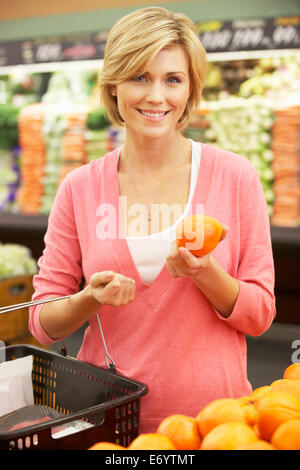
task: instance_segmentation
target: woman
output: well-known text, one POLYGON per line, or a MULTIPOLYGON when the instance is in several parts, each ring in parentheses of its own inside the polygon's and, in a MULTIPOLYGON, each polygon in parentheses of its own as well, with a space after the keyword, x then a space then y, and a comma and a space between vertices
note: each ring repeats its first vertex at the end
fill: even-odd
POLYGON ((108 38, 101 80, 102 99, 111 121, 126 127, 126 143, 103 158, 77 169, 68 175, 60 187, 50 215, 43 256, 39 262, 40 272, 34 279, 35 292, 34 299, 73 294, 71 298, 32 308, 30 312, 30 330, 41 343, 48 344, 68 336, 89 321, 77 359, 105 367, 103 350, 95 314, 99 313, 109 351, 120 373, 147 384, 150 392, 142 400, 140 432, 155 431, 160 421, 170 414, 181 413, 194 416, 209 402, 220 397, 237 397, 251 393, 247 372, 245 334, 260 335, 271 325, 275 314, 273 262, 268 214, 264 194, 255 170, 246 158, 187 139, 181 134, 194 108, 199 105, 205 76, 205 54, 193 23, 184 15, 156 7, 139 10, 124 17, 112 29, 108 38), (175 240, 176 225, 186 215, 201 212, 216 218, 223 223, 223 240, 211 254, 198 259, 183 248, 177 250, 175 240), (78 286, 83 275, 86 281, 84 289, 78 292, 78 286))

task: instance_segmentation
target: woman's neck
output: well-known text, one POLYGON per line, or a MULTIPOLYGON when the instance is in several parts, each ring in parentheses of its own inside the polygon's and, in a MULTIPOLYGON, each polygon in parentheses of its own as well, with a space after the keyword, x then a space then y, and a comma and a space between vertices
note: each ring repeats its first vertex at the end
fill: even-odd
POLYGON ((134 138, 127 132, 125 143, 121 150, 119 161, 119 172, 125 172, 133 168, 136 172, 142 175, 147 173, 149 175, 157 172, 166 168, 175 167, 188 163, 191 155, 191 142, 178 132, 175 136, 156 139, 140 137, 135 135, 134 138))

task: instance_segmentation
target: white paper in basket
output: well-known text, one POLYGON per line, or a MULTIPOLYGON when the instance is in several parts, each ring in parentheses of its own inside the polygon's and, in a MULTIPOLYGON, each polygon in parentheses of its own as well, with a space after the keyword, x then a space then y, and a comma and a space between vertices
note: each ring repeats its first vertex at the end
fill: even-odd
POLYGON ((11 360, 0 364, 0 416, 2 416, 25 406, 33 405, 34 401, 32 381, 32 372, 33 356, 25 356, 27 357, 11 360))

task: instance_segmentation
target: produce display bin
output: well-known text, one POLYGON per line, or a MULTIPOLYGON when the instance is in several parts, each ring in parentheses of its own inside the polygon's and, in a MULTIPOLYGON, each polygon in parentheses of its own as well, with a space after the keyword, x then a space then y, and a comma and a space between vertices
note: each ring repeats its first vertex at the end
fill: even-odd
MULTIPOLYGON (((25 275, 23 276, 19 276, 7 279, 0 280, 0 306, 8 306, 29 301, 30 301, 34 291, 33 284, 33 275, 25 275)), ((28 319, 29 313, 28 308, 26 308, 0 315, 0 340, 7 342, 23 336, 28 332, 28 319)))
MULTIPOLYGON (((115 442, 126 447, 138 434, 141 399, 148 391, 147 385, 134 381, 115 372, 100 368, 57 353, 33 346, 21 345, 3 347, 1 355, 5 354, 6 361, 33 355, 32 379, 35 409, 41 409, 52 410, 51 417, 46 421, 40 420, 39 424, 30 424, 20 429, 9 430, 14 424, 12 419, 8 428, 9 417, 13 418, 18 411, 11 413, 0 418, 0 450, 86 450, 95 443, 101 441, 115 442), (60 437, 54 437, 52 429, 58 429, 76 422, 82 423, 84 429, 71 434, 60 437)), ((28 416, 23 420, 29 422, 32 417, 28 416)))

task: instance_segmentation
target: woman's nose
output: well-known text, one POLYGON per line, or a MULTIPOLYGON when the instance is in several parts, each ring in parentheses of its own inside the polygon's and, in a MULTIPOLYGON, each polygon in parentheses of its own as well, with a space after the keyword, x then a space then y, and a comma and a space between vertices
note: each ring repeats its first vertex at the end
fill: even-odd
POLYGON ((156 103, 161 103, 163 100, 163 91, 161 83, 155 82, 153 83, 151 83, 147 91, 147 99, 149 102, 156 103))

